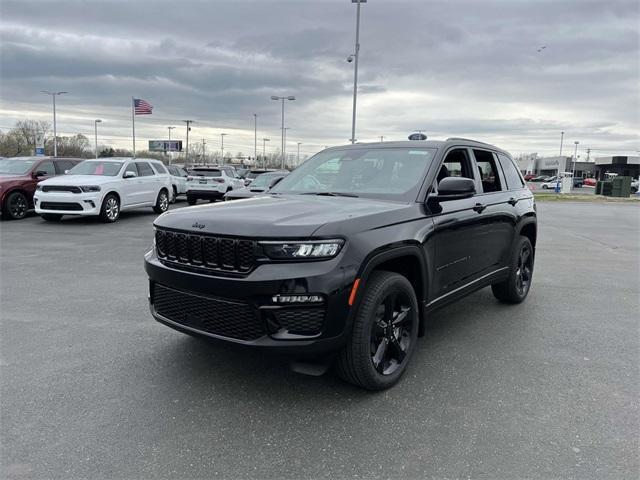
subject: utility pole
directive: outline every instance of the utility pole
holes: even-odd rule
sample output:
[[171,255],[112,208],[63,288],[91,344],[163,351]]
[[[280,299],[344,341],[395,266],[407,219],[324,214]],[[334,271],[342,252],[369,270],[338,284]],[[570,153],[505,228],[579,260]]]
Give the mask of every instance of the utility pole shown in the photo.
[[271,138],[263,138],[263,168],[266,169],[266,142],[271,140],[269,139]]
[[383,136],[378,137],[380,138],[380,142],[383,142],[385,137]]
[[258,115],[254,113],[254,160],[257,164],[257,119]]
[[301,146],[302,142],[297,142],[297,153],[296,168],[299,165],[300,161],[300,144]]
[[357,3],[356,33],[355,50],[354,55],[350,56],[347,61],[354,59],[354,78],[353,99],[352,122],[352,127],[351,142],[353,145],[356,141],[355,128],[356,130],[356,117],[357,95],[358,70],[359,60],[359,54],[360,46],[359,39],[360,19],[361,3],[366,3],[366,0],[352,0],[352,3]]
[[585,151],[587,151],[587,160],[585,161],[589,162],[590,160],[590,155],[591,149],[589,148]]
[[225,163],[224,156],[224,137],[228,134],[224,133],[221,133],[221,147],[222,165],[226,164]]
[[185,167],[188,163],[189,147],[189,138],[190,124],[192,123],[196,123],[192,120],[184,120],[182,121],[186,123],[186,140],[185,161]]

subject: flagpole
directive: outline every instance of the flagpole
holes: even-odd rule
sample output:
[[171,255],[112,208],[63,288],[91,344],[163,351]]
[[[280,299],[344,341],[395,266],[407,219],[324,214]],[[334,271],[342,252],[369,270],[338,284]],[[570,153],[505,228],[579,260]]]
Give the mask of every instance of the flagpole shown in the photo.
[[132,109],[132,123],[133,143],[133,156],[135,159],[136,154],[135,141],[135,113],[134,102],[134,98],[132,95],[132,101],[131,105]]

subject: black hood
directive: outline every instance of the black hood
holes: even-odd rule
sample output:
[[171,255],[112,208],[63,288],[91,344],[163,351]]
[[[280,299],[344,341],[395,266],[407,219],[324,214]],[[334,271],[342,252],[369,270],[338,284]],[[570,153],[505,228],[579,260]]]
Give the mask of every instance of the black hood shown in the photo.
[[241,200],[183,208],[169,211],[157,218],[154,224],[158,226],[183,230],[234,236],[261,238],[292,237],[310,237],[321,227],[327,225],[322,231],[332,231],[331,225],[335,223],[336,231],[344,231],[351,218],[358,218],[357,229],[375,228],[379,224],[389,223],[389,212],[396,212],[398,219],[408,218],[416,207],[408,204],[360,198],[315,196],[309,195],[270,195]]

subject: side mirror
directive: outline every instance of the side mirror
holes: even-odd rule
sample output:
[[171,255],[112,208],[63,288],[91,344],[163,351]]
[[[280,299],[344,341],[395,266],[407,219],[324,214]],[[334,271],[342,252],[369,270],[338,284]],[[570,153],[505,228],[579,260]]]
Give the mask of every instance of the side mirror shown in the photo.
[[441,180],[438,185],[438,193],[435,198],[440,202],[445,201],[463,199],[472,197],[476,192],[474,180],[462,177],[446,177]]
[[69,174],[70,170],[68,169],[67,168],[64,172],[65,176],[67,174]]
[[269,189],[270,189],[277,185],[284,177],[277,177],[271,181],[269,185]]
[[34,177],[36,178],[49,175],[48,174],[48,172],[40,170],[39,170],[34,173]]
[[137,174],[135,172],[131,171],[127,171],[123,174],[123,178],[125,179],[138,177],[137,176]]

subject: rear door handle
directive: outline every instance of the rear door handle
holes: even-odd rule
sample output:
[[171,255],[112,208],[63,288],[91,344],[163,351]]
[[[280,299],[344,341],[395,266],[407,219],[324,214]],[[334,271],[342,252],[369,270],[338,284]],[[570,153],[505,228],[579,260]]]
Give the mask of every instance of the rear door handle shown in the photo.
[[509,204],[513,206],[515,206],[517,202],[517,200],[515,198],[511,197],[508,201]]
[[480,203],[476,203],[474,207],[473,206],[473,210],[479,213],[481,213],[486,207],[487,206]]

